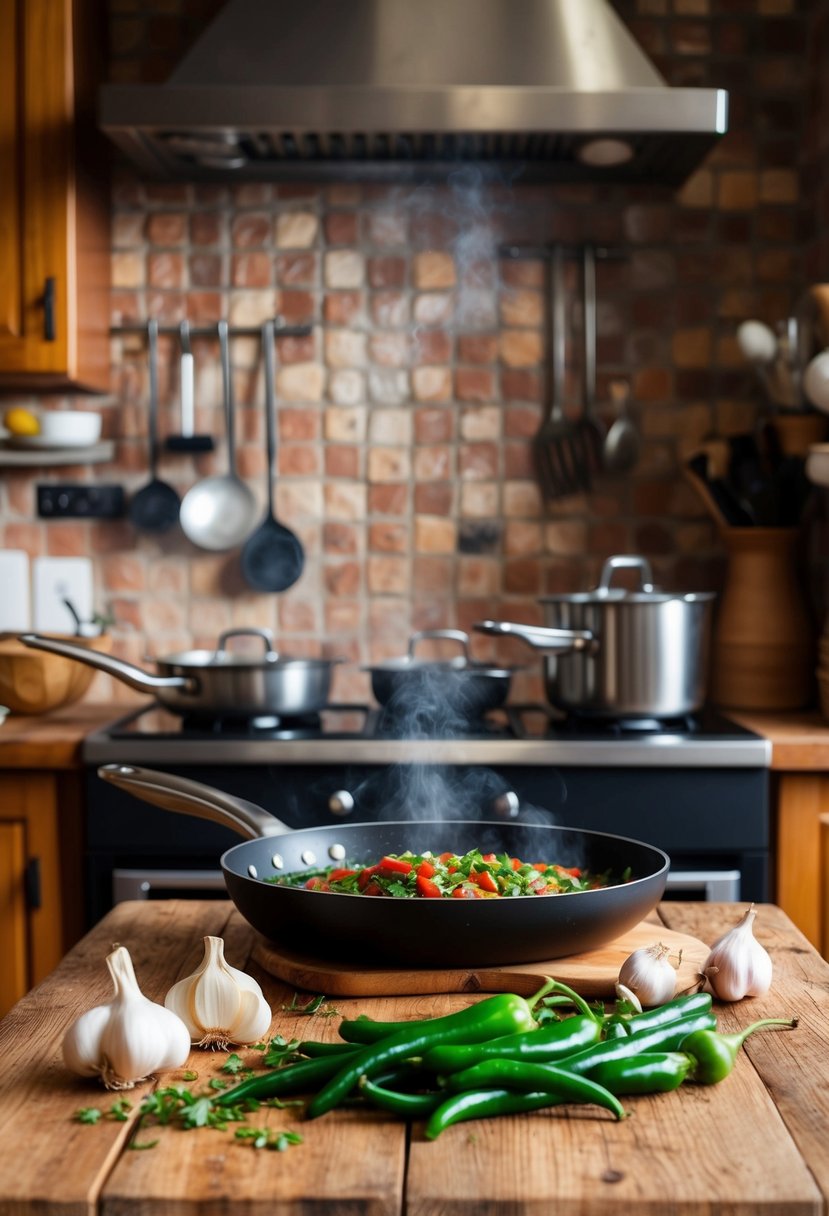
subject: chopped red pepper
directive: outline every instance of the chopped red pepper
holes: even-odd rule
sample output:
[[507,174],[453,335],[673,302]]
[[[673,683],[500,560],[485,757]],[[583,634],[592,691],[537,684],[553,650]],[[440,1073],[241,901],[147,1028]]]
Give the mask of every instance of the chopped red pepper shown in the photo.
[[378,865],[371,866],[361,870],[358,876],[357,882],[359,889],[364,891],[367,885],[370,881],[373,875],[377,873],[379,869]]
[[435,874],[436,870],[432,864],[425,860],[420,863],[417,869],[418,876],[426,878],[431,878]]
[[376,882],[370,880],[363,889],[363,894],[369,896],[384,896],[385,892],[381,886]]
[[408,874],[414,868],[410,862],[400,859],[388,856],[384,856],[379,864],[379,870],[391,875]]
[[499,890],[497,883],[491,873],[487,871],[476,873],[475,878],[477,884],[482,890],[497,894]]
[[473,886],[458,886],[453,890],[452,895],[453,898],[475,899],[482,898],[480,891]]
[[341,880],[356,873],[354,869],[340,868],[331,871],[328,876],[328,880],[329,882]]
[[488,853],[486,854],[482,854],[482,860],[488,863],[494,863],[497,859],[495,853]]
[[442,893],[439,887],[429,877],[419,874],[416,879],[416,884],[418,895],[428,898],[442,898]]
[[317,876],[309,879],[307,881],[304,885],[306,889],[320,891],[330,891],[329,883],[321,877]]

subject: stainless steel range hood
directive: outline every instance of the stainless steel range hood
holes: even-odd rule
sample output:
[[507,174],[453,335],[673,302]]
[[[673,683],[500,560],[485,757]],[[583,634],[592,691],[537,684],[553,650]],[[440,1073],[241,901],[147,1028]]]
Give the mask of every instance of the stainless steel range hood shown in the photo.
[[194,180],[241,178],[259,180],[322,179],[415,180],[446,177],[462,163],[474,162],[486,175],[514,180],[682,182],[727,127],[727,93],[720,89],[669,88],[605,0],[229,0],[165,85],[105,85],[100,96],[100,126],[143,171],[157,176]]

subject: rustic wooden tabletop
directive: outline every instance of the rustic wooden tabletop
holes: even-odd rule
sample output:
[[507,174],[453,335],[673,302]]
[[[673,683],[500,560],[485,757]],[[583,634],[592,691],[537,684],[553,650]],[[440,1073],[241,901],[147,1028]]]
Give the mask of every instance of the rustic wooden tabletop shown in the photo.
[[[200,962],[203,934],[224,936],[228,960],[258,977],[275,1012],[271,1035],[336,1039],[339,1014],[394,1018],[422,1017],[462,1007],[475,998],[459,995],[329,1000],[314,1017],[283,1010],[295,993],[250,961],[256,935],[225,901],[121,904],[75,947],[51,976],[16,1006],[0,1025],[3,1084],[0,1110],[0,1214],[171,1214],[363,1212],[423,1216],[451,1213],[656,1213],[826,1213],[829,1185],[829,968],[777,907],[761,906],[755,929],[774,959],[774,983],[767,997],[716,1007],[721,1029],[733,1030],[764,1016],[799,1016],[797,1030],[755,1035],[747,1042],[730,1077],[715,1087],[685,1085],[677,1093],[623,1100],[630,1117],[620,1122],[594,1107],[566,1107],[454,1126],[433,1143],[424,1138],[423,1127],[362,1109],[339,1110],[308,1123],[295,1108],[259,1110],[256,1125],[299,1131],[303,1142],[285,1152],[256,1151],[230,1131],[152,1128],[153,1149],[131,1151],[150,1134],[136,1127],[137,1106],[152,1084],[116,1096],[65,1071],[59,1050],[64,1031],[80,1012],[111,997],[104,959],[115,941],[129,947],[143,992],[156,1000]],[[740,916],[740,907],[719,904],[665,903],[658,910],[657,923],[709,943]],[[123,1095],[133,1104],[127,1120],[80,1124],[73,1116],[80,1107],[108,1107]],[[198,1074],[193,1089],[216,1075],[225,1057],[193,1051],[188,1067]],[[181,1083],[183,1070],[160,1076],[159,1084]]]

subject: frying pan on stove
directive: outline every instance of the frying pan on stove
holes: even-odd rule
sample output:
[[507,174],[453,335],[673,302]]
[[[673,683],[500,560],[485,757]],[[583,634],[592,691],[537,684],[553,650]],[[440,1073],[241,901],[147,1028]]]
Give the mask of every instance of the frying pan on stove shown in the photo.
[[[220,861],[229,895],[244,918],[265,937],[296,953],[363,964],[442,968],[509,964],[553,959],[598,948],[639,923],[656,906],[664,891],[669,865],[668,855],[655,847],[616,835],[544,825],[479,821],[416,821],[329,825],[293,831],[257,805],[189,779],[129,765],[108,764],[98,769],[99,776],[142,800],[168,810],[216,821],[249,838],[225,852]],[[367,863],[404,850],[463,853],[473,848],[585,868],[594,873],[609,871],[619,884],[582,892],[558,895],[476,900],[382,899],[274,885],[267,878],[348,861]],[[630,881],[620,881],[627,868],[633,876]]]

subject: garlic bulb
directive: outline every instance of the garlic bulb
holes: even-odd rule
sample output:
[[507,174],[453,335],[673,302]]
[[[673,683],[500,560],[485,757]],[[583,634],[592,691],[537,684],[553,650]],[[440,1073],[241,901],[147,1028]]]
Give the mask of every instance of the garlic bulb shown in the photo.
[[138,985],[129,953],[124,946],[117,946],[106,959],[115,990],[114,1000],[108,1005],[94,1007],[79,1017],[67,1031],[63,1040],[63,1057],[67,1067],[82,1076],[100,1076],[108,1089],[128,1089],[159,1069],[181,1067],[189,1057],[190,1045],[187,1029],[180,1019],[162,1006],[145,998]]
[[643,947],[636,950],[625,960],[619,974],[619,984],[628,989],[637,997],[642,1006],[656,1006],[671,1000],[676,990],[676,971],[668,959],[669,949],[662,944],[658,943],[647,947]]
[[770,989],[772,977],[772,961],[764,948],[754,937],[753,928],[756,912],[753,903],[738,924],[719,938],[713,945],[702,970],[707,988],[719,999],[725,1001],[738,1001],[747,996],[761,996]]
[[272,1013],[257,982],[249,976],[228,964],[224,957],[224,944],[221,938],[209,936],[204,938],[205,951],[202,963],[192,975],[176,983],[167,994],[164,1005],[179,1016],[187,1027],[193,1043],[224,1049],[230,1044],[252,1044],[262,1038],[270,1028]]

